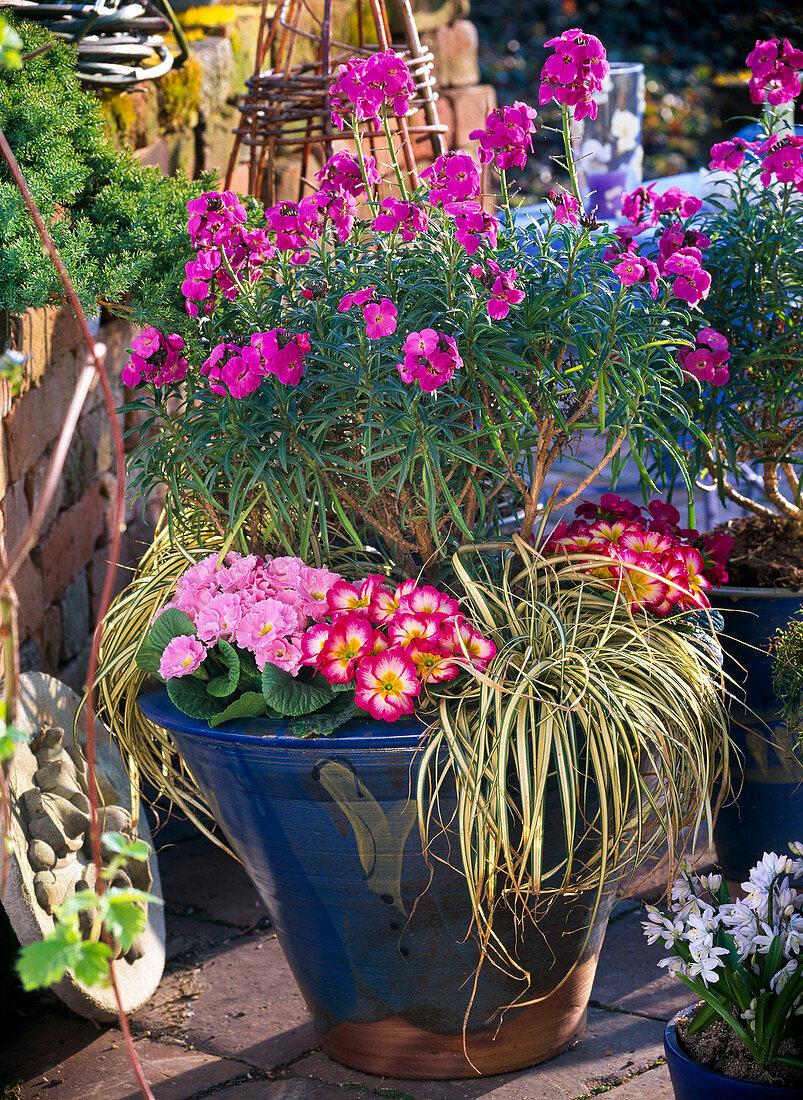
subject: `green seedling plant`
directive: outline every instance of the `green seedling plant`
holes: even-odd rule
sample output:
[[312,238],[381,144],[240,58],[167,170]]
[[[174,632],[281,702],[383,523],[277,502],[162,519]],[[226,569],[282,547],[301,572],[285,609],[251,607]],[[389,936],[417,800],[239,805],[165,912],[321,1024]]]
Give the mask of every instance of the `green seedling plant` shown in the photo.
[[[104,853],[109,857],[101,873],[103,889],[76,891],[56,910],[53,930],[40,941],[24,946],[17,959],[16,968],[25,991],[49,987],[63,979],[67,973],[86,986],[108,985],[111,981],[110,967],[116,955],[115,943],[124,955],[147,926],[147,904],[161,904],[160,899],[150,893],[131,887],[116,887],[108,885],[129,860],[148,861],[150,846],[142,840],[131,841],[120,832],[106,832],[102,839]],[[89,915],[89,922],[81,920],[84,915]],[[87,931],[82,927],[86,922],[89,926]]]

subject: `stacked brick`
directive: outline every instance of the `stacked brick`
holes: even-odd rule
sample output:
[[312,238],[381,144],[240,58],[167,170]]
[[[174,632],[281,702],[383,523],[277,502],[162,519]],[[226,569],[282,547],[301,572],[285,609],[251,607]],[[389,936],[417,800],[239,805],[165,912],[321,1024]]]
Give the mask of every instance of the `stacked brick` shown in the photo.
[[[107,566],[114,484],[111,430],[99,385],[90,394],[78,423],[58,490],[49,510],[37,545],[26,559],[16,579],[21,668],[42,669],[80,689],[84,677],[91,633]],[[85,358],[79,328],[68,309],[31,310],[11,321],[12,344],[27,356],[21,395],[12,401],[0,426],[0,522],[7,551],[13,553],[38,502],[47,468]],[[119,402],[123,399],[119,378],[131,336],[131,327],[119,320],[102,325],[97,338],[108,347],[107,364]],[[132,512],[123,542],[123,560],[131,564],[140,556],[149,538],[146,525]],[[127,575],[121,572],[118,588]]]

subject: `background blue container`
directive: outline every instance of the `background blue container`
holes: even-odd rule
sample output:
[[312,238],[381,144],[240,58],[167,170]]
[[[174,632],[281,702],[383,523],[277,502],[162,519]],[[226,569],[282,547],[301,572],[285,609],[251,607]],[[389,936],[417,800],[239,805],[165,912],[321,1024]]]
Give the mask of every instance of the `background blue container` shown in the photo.
[[[286,735],[284,725],[259,719],[231,722],[215,729],[181,714],[162,688],[142,692],[138,701],[142,714],[168,730],[266,905],[278,937],[328,1054],[354,1068],[401,1077],[454,1077],[503,1072],[535,1064],[565,1050],[584,1030],[586,1006],[615,890],[608,890],[589,929],[593,897],[578,895],[556,901],[539,916],[538,928],[501,910],[495,929],[531,976],[531,983],[515,980],[487,960],[482,967],[466,1029],[467,1060],[463,1047],[463,1026],[480,957],[455,833],[445,829],[437,839],[429,863],[422,857],[414,782],[424,726],[413,721],[388,724],[368,719],[345,726],[332,738],[299,739]],[[448,822],[455,803],[454,790],[441,792],[441,818]],[[557,801],[554,797],[547,828],[562,838]],[[539,1004],[500,1012],[515,1001],[542,998]]]
[[766,850],[786,854],[788,841],[803,839],[803,764],[800,751],[790,738],[772,689],[769,643],[777,628],[782,627],[803,607],[803,595],[778,589],[740,588],[723,587],[712,594],[712,604],[722,612],[726,624],[720,640],[725,654],[725,672],[743,686],[744,699],[731,705],[731,734],[742,756],[733,762],[734,800],[722,808],[713,833],[719,864],[726,875],[741,881]]

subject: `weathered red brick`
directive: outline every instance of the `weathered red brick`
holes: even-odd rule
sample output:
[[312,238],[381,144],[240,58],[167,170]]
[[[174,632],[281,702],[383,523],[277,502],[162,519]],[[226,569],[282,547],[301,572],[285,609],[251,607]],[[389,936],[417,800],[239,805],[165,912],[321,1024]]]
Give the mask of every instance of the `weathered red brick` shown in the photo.
[[42,571],[44,593],[47,604],[54,601],[77,575],[91,560],[99,540],[105,535],[104,503],[99,482],[93,482],[81,500],[72,507],[61,512],[54,522],[48,535],[36,550],[35,555]]
[[52,675],[57,672],[62,645],[62,622],[60,609],[55,605],[46,610],[41,624],[36,636],[41,656],[42,670]]
[[476,27],[470,20],[456,19],[451,24],[442,26],[425,37],[426,44],[433,52],[435,59],[434,72],[440,88],[451,88],[472,86],[479,83],[480,75],[478,60],[478,33]]
[[1,505],[4,522],[4,527],[7,550],[12,554],[20,541],[29,523],[30,513],[25,488],[24,478],[8,486]]
[[42,575],[29,556],[23,563],[14,580],[14,587],[18,601],[18,626],[19,638],[21,642],[31,637],[40,625],[44,617],[46,604],[43,594]]
[[[27,500],[31,513],[35,509],[39,502],[51,457],[51,448],[46,452],[25,475],[25,487]],[[40,539],[46,535],[53,521],[62,507],[63,497],[63,481],[61,478],[58,483],[51,503],[46,513],[40,533]]]

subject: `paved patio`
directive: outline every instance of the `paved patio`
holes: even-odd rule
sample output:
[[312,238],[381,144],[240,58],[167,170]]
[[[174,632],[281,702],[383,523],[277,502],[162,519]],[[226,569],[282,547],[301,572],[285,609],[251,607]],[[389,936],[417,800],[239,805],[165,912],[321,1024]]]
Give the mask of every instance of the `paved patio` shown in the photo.
[[[683,985],[655,967],[663,948],[647,946],[640,928],[641,900],[659,896],[657,881],[644,880],[638,899],[620,901],[610,922],[591,1000],[586,1037],[556,1060],[526,1071],[474,1081],[417,1082],[369,1076],[334,1064],[320,1051],[313,1028],[262,905],[239,864],[187,827],[176,843],[161,848],[160,859],[167,916],[168,966],[153,1000],[131,1019],[138,1052],[157,1100],[348,1100],[359,1095],[397,1100],[480,1100],[582,1100],[605,1092],[614,1100],[671,1100],[672,1092],[663,1058],[662,1039],[665,1022],[690,999]],[[0,1100],[135,1100],[139,1097],[118,1028],[97,1026],[74,1015],[49,995],[23,999],[0,1045]]]

